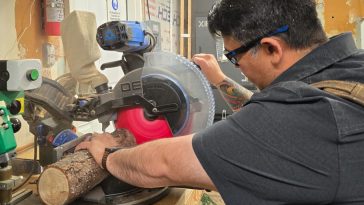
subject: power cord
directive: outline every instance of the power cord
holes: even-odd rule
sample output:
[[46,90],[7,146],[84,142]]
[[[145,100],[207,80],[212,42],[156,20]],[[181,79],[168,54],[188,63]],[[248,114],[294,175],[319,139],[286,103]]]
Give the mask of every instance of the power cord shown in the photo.
[[[38,136],[34,135],[34,155],[33,162],[31,170],[29,174],[21,184],[20,184],[11,191],[14,192],[15,192],[27,183],[33,175],[34,173],[37,162],[38,147],[37,144],[37,137]],[[35,111],[32,113],[35,113],[36,106],[32,104],[30,104],[29,109],[31,109]],[[31,116],[33,120],[34,121],[36,117],[35,114],[34,114]]]
[[12,192],[15,192],[27,183],[33,175],[33,173],[34,173],[37,162],[37,138],[34,134],[34,157],[33,161],[34,159],[32,166],[31,171],[27,177],[26,177],[24,181],[12,190]]
[[155,47],[157,42],[156,43],[156,38],[155,37],[151,32],[147,31],[145,33],[151,37],[151,43],[149,47],[147,49],[148,51],[152,51]]
[[149,20],[151,20],[150,12],[149,1],[150,0],[146,0],[147,5],[147,9],[148,15]]

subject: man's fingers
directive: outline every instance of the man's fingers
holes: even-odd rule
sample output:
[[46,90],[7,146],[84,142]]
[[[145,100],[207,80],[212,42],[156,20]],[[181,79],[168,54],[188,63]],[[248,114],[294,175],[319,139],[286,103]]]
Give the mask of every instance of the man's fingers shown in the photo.
[[202,70],[205,68],[209,67],[209,62],[214,59],[213,55],[207,54],[197,54],[193,56],[192,61],[196,64],[200,66]]
[[76,145],[75,151],[81,150],[88,149],[91,143],[90,141],[83,141],[85,142],[81,142],[77,147]]
[[201,62],[201,57],[197,55],[195,55],[194,57],[193,55],[192,61],[195,63],[199,65]]

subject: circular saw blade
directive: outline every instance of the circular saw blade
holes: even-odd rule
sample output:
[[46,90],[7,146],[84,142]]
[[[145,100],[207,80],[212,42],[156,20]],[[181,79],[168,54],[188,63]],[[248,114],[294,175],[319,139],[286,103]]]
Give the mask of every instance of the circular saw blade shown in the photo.
[[[185,135],[197,132],[213,124],[215,108],[215,103],[211,87],[208,81],[197,66],[186,58],[167,52],[152,52],[144,54],[145,62],[143,69],[142,79],[146,79],[150,76],[162,76],[172,82],[182,94],[178,95],[187,102],[183,109],[179,109],[179,119],[170,120],[170,115],[176,115],[172,113],[165,114],[165,117],[170,125],[173,129],[173,136]],[[145,96],[148,96],[147,90],[145,90]]]

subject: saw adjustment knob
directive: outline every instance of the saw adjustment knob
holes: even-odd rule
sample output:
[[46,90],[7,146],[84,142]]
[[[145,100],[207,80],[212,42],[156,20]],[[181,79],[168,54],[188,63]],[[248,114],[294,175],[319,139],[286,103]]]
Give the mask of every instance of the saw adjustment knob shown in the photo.
[[10,121],[12,125],[13,131],[15,133],[17,133],[21,128],[21,121],[17,118],[10,118]]
[[0,81],[1,81],[3,82],[1,83],[6,82],[10,79],[10,75],[8,71],[4,70],[6,71],[1,71],[0,74]]
[[17,115],[21,110],[22,105],[20,101],[16,100],[15,99],[12,103],[7,106],[8,109],[12,115]]

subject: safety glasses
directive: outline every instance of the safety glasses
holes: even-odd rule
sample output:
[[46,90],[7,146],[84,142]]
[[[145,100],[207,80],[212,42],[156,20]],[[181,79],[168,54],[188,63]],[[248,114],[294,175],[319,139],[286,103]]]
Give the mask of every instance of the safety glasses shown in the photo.
[[242,54],[247,52],[248,51],[252,48],[259,44],[262,39],[268,37],[273,36],[277,34],[287,32],[289,28],[289,26],[287,25],[285,25],[272,32],[269,32],[268,34],[260,36],[244,45],[243,45],[240,47],[231,51],[225,50],[225,52],[224,54],[230,62],[239,67],[238,60],[236,57],[238,54]]

